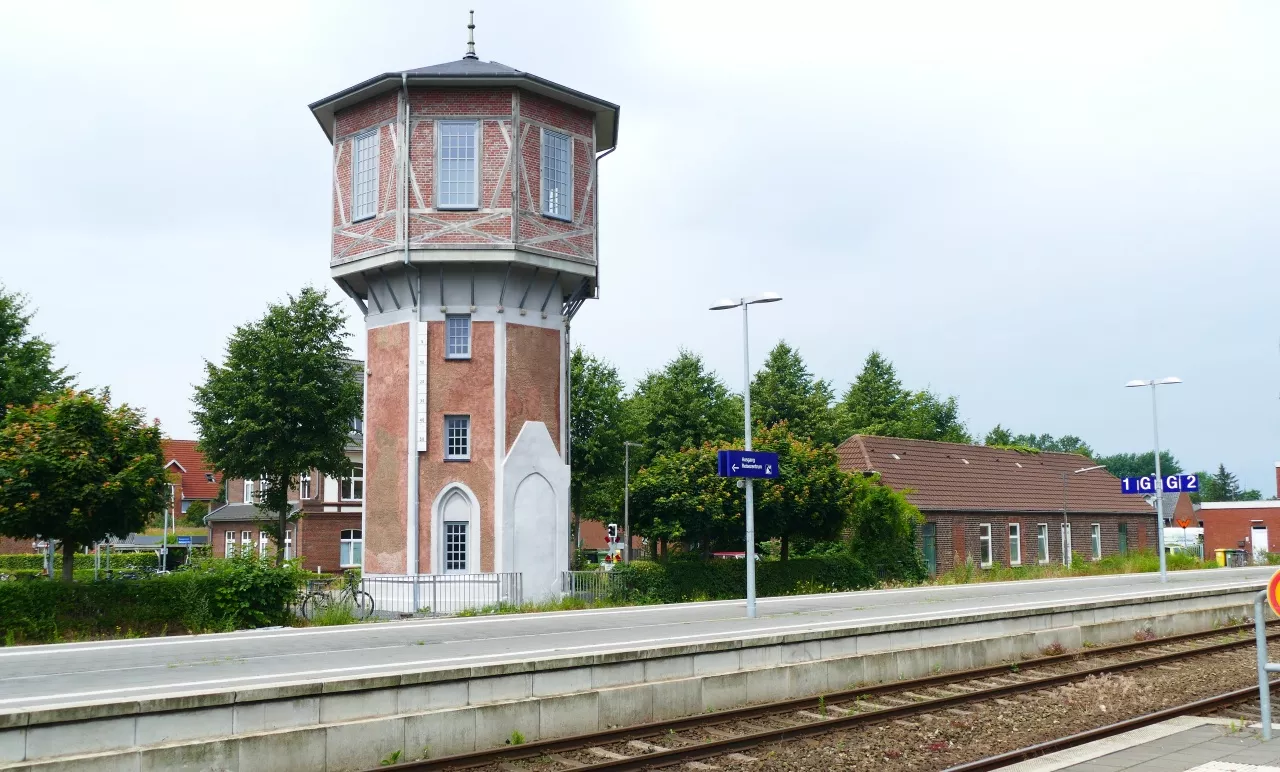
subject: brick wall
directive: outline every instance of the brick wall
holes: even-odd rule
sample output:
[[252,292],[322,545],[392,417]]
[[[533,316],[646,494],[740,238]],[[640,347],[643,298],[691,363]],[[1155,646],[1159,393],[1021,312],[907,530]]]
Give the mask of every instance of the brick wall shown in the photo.
[[18,539],[0,536],[0,554],[35,554],[32,547],[33,543],[33,539]]
[[1216,549],[1245,549],[1252,553],[1252,527],[1255,523],[1266,527],[1268,532],[1267,552],[1280,552],[1280,502],[1274,507],[1227,509],[1199,509],[1198,519],[1204,523],[1205,556],[1210,559]]
[[[1046,524],[1048,532],[1048,563],[1062,563],[1061,514],[963,514],[926,512],[926,520],[935,524],[938,572],[943,573],[965,563],[968,557],[977,566],[981,559],[981,525],[990,525],[992,565],[1011,565],[1009,524],[1019,524],[1021,566],[1038,564],[1038,526]],[[1125,524],[1128,532],[1128,551],[1136,551],[1154,544],[1155,518],[1130,515],[1070,515],[1072,551],[1087,561],[1092,555],[1091,527],[1095,522],[1100,526],[1101,550],[1103,557],[1118,553],[1120,525]],[[922,547],[922,536],[916,540]]]
[[[302,566],[309,571],[337,572],[340,568],[340,535],[343,530],[357,530],[361,528],[361,514],[357,513],[315,513],[302,518],[291,526],[294,532],[294,555],[302,558]],[[261,520],[236,521],[216,522],[211,528],[211,542],[212,552],[215,557],[226,557],[226,532],[232,531],[237,547],[242,544],[241,538],[244,531],[250,531],[250,545],[257,551],[262,530]],[[269,549],[274,548],[274,542],[269,541]]]

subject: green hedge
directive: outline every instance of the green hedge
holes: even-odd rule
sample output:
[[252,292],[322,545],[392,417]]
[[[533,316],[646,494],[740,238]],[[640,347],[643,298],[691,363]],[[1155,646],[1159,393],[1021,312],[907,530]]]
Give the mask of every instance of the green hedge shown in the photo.
[[252,556],[227,560],[211,560],[173,574],[142,579],[67,583],[42,579],[0,582],[0,635],[6,645],[114,637],[226,631],[289,623],[292,619],[291,608],[307,575],[292,563],[279,568]]
[[[739,599],[745,596],[746,562],[740,559],[717,559],[713,560],[674,560],[666,562],[639,561],[615,566],[610,580],[612,600],[620,602],[669,603],[694,601]],[[762,597],[865,589],[876,585],[877,576],[854,557],[846,556],[795,558],[785,561],[761,561],[757,563],[756,578],[757,595]]]
[[[158,569],[158,556],[153,552],[113,552],[110,556],[109,566],[114,570],[151,568]],[[44,566],[45,556],[41,554],[8,554],[0,556],[0,572],[11,570],[42,570]],[[73,570],[93,570],[95,557],[93,554],[76,554],[73,563]],[[59,554],[54,557],[55,572],[61,570],[64,558]],[[108,563],[106,553],[101,556],[102,566],[106,567]],[[171,554],[175,548],[170,545]]]

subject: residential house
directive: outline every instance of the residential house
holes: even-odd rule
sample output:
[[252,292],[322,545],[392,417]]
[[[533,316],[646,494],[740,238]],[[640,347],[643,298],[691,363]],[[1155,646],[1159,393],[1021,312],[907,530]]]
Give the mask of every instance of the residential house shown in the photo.
[[208,465],[195,440],[162,439],[162,444],[165,467],[170,474],[171,494],[170,512],[175,523],[181,521],[191,505],[198,501],[204,502],[210,510],[216,508],[221,484],[221,476]]
[[931,573],[945,572],[968,562],[980,567],[1061,563],[1067,543],[1072,553],[1090,560],[1155,544],[1155,516],[1142,497],[1122,495],[1119,480],[1104,470],[1093,468],[1093,461],[1079,454],[1043,452],[1034,453],[983,446],[854,434],[837,448],[841,467],[847,471],[878,474],[880,482],[904,493],[926,518],[917,538]]

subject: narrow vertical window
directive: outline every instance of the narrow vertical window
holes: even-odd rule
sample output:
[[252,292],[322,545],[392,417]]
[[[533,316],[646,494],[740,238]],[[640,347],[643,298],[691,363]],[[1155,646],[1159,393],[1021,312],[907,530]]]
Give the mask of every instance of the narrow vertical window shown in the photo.
[[226,530],[224,539],[225,537],[224,557],[228,558],[232,557],[235,553],[236,532],[233,530]]
[[355,434],[362,435],[364,430],[364,422],[362,417],[357,417],[352,419],[351,424],[352,432]]
[[1123,555],[1128,553],[1128,534],[1127,523],[1120,523],[1118,526],[1118,549],[1120,554]]
[[469,315],[461,314],[446,315],[446,359],[469,359],[471,355],[471,319]]
[[248,530],[241,530],[241,550],[242,554],[247,555],[251,554],[252,548],[252,532]]
[[991,526],[988,524],[979,524],[979,530],[980,552],[980,565],[984,568],[988,568],[992,566],[992,561]]
[[340,567],[358,567],[362,565],[362,551],[363,543],[361,530],[357,529],[341,530],[340,537]]
[[572,220],[571,138],[567,135],[546,129],[542,129],[542,161],[541,168],[543,213],[550,217],[565,220]]
[[254,482],[247,479],[243,481],[243,501],[246,503],[252,503],[253,501]]
[[285,554],[284,556],[286,560],[291,559],[293,556],[292,552],[293,538],[293,529],[287,529],[285,537]]
[[467,571],[467,558],[468,522],[445,522],[445,571],[458,573]]
[[438,209],[475,209],[479,207],[478,190],[479,124],[474,121],[439,121],[438,197]]
[[311,499],[311,473],[308,471],[299,476],[299,495],[300,499]]
[[1009,545],[1010,565],[1016,566],[1021,564],[1020,523],[1009,523]]
[[266,555],[267,551],[269,536],[266,531],[259,531],[259,537],[258,554],[260,558]]
[[1101,558],[1102,554],[1100,531],[1100,524],[1095,523],[1091,525],[1091,535],[1092,557],[1096,560]]
[[340,499],[348,501],[363,501],[363,465],[357,464],[353,466],[351,474],[341,480],[340,489]]
[[1037,534],[1038,562],[1046,565],[1049,561],[1049,537],[1048,526],[1045,522],[1037,525]]
[[352,222],[372,218],[377,214],[379,130],[375,129],[358,134],[353,140],[352,161]]
[[469,460],[470,456],[469,437],[469,416],[445,416],[445,458],[455,460]]

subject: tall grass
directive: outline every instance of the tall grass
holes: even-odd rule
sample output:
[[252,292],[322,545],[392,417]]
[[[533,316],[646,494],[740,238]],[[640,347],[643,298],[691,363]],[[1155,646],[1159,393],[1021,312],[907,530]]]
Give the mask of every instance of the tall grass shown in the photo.
[[[1060,564],[1009,566],[995,566],[983,569],[969,562],[937,576],[932,583],[946,585],[988,582],[1154,572],[1159,570],[1158,557],[1154,551],[1136,551],[1121,555],[1111,555],[1095,561],[1073,553],[1071,567]],[[1180,553],[1166,555],[1166,568],[1172,571],[1211,568],[1216,567],[1215,563]]]

